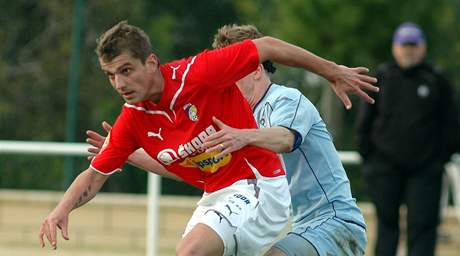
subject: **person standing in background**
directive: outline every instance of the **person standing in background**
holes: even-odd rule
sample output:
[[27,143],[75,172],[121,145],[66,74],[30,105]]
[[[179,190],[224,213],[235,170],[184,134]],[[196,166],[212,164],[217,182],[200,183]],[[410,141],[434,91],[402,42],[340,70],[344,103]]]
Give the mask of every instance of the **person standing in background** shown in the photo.
[[375,256],[396,255],[400,232],[399,225],[399,207],[405,202],[407,209],[407,255],[434,255],[439,221],[441,184],[444,167],[457,147],[459,128],[458,114],[455,107],[452,86],[446,77],[436,68],[425,61],[426,45],[425,35],[419,26],[413,23],[403,23],[394,31],[392,50],[394,61],[381,64],[377,70],[379,93],[374,95],[377,102],[373,105],[362,104],[358,119],[358,143],[359,151],[364,161],[363,169],[364,179],[369,190],[371,199],[375,206],[378,220]]

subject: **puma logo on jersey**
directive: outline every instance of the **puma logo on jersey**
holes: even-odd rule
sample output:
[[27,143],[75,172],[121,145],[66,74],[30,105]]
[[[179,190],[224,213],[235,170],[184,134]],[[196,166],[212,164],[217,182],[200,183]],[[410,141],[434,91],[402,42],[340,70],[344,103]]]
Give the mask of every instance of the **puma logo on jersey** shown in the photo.
[[147,134],[148,137],[155,137],[159,138],[162,142],[163,141],[163,137],[161,135],[161,129],[160,127],[158,133],[156,133],[152,131],[148,131]]
[[176,67],[170,66],[170,69],[171,67],[173,71],[172,78],[174,81],[176,78],[176,70],[180,68],[180,65],[179,65]]

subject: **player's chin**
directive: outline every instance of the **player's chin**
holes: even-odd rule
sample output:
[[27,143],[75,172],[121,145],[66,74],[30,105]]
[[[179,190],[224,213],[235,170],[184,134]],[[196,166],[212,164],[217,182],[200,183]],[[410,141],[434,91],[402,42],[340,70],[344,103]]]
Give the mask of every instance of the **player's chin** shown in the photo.
[[134,97],[124,97],[125,102],[129,104],[135,104],[141,102],[141,100]]

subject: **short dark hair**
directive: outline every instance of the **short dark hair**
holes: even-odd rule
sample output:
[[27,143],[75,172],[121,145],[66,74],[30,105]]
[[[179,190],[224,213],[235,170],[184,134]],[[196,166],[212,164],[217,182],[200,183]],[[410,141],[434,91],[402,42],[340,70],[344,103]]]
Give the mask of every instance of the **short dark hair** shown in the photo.
[[149,38],[144,31],[137,27],[129,24],[125,21],[122,21],[117,24],[102,34],[96,41],[97,42],[96,53],[104,62],[109,62],[124,52],[128,52],[133,57],[139,59],[144,63],[149,55],[152,53],[152,47]]
[[[255,39],[260,38],[264,36],[254,25],[242,25],[233,24],[229,25],[224,25],[223,27],[219,28],[217,33],[215,34],[214,39],[212,46],[216,49],[225,47],[234,43],[242,41],[246,39]],[[265,70],[270,73],[274,73],[276,70],[276,68],[270,60],[267,60],[262,63]]]

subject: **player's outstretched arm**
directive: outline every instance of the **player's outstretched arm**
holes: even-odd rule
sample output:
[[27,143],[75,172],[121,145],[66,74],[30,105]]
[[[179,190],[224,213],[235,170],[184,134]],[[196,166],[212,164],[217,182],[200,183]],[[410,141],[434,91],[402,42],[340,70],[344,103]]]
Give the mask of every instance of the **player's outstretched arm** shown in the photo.
[[324,59],[302,48],[272,37],[264,37],[253,40],[258,50],[260,62],[268,60],[281,64],[289,66],[302,68],[317,74],[330,81],[334,91],[341,100],[347,109],[351,108],[351,102],[347,94],[349,92],[356,94],[367,102],[374,103],[374,101],[365,91],[377,92],[379,88],[373,85],[377,82],[377,79],[368,75],[369,70],[364,67],[360,67],[350,68]]
[[168,178],[178,181],[183,181],[180,177],[168,171],[157,161],[151,157],[146,153],[144,149],[140,148],[131,154],[128,159],[128,163],[140,169],[145,170],[152,173]]
[[207,152],[216,151],[222,151],[214,157],[219,158],[225,155],[238,150],[247,145],[251,145],[261,147],[279,153],[291,152],[293,146],[295,137],[293,133],[288,129],[284,127],[278,126],[268,128],[256,129],[239,129],[231,127],[227,125],[215,117],[213,117],[213,120],[220,129],[218,132],[211,135],[206,138],[203,145],[206,149]]
[[44,235],[53,249],[57,249],[57,228],[61,229],[61,235],[65,240],[69,240],[68,231],[68,219],[71,211],[81,206],[92,199],[106,181],[108,177],[89,168],[77,176],[77,177],[68,189],[59,203],[49,215],[43,220],[39,233],[39,241],[42,248],[45,246]]
[[[131,154],[128,158],[128,163],[140,169],[154,173],[158,175],[172,179],[178,181],[184,181],[179,177],[172,173],[167,171],[163,166],[154,159],[147,154],[144,149],[140,148]],[[107,137],[103,136],[96,132],[91,130],[86,131],[88,137],[86,140],[92,147],[87,148],[88,152],[94,154],[90,156],[88,158],[90,161],[100,150],[103,145],[106,138]],[[104,121],[101,125],[108,134],[111,130],[111,125]]]

